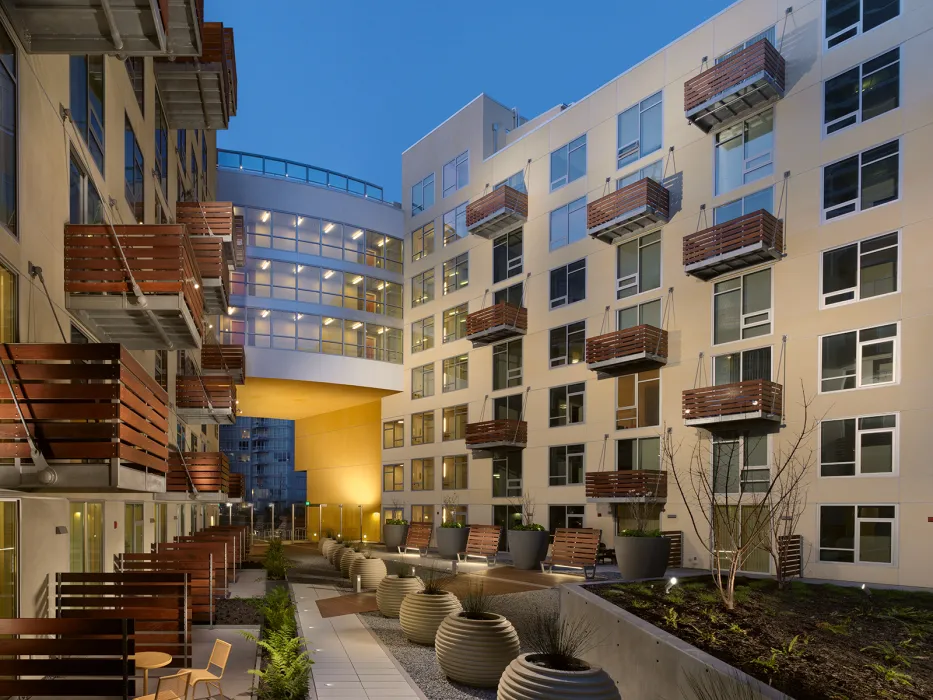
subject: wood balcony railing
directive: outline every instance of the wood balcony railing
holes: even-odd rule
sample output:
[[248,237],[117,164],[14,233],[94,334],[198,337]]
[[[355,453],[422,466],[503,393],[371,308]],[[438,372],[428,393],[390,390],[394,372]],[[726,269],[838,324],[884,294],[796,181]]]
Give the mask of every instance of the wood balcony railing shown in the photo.
[[228,457],[223,452],[184,452],[183,454],[173,451],[169,459],[169,469],[166,481],[166,492],[193,493],[196,489],[197,493],[228,493],[230,474]]
[[245,223],[244,216],[237,214],[234,218],[234,227],[231,251],[231,257],[235,268],[241,268],[245,266],[246,254],[246,246]]
[[527,309],[523,307],[517,307],[505,302],[502,302],[469,314],[467,318],[467,332],[466,337],[477,347],[525,334],[527,330]]
[[780,421],[782,416],[782,385],[769,380],[759,379],[687,390],[683,391],[682,404],[685,425],[703,425],[761,420]]
[[705,280],[749,266],[780,258],[784,251],[783,222],[767,211],[762,209],[711,227],[687,236],[683,240],[683,262],[686,273]]
[[233,377],[226,374],[204,374],[200,375],[176,375],[176,413],[188,423],[199,424],[234,424],[236,419],[236,389]]
[[586,340],[586,360],[588,368],[606,376],[612,376],[655,368],[666,363],[668,355],[668,331],[644,324],[591,338]]
[[228,498],[232,500],[235,499],[242,499],[244,496],[244,484],[245,482],[243,474],[232,472],[229,475]]
[[528,220],[528,194],[506,186],[502,186],[468,204],[466,214],[468,232],[485,238],[489,238],[507,233],[521,226]]
[[500,419],[467,424],[465,438],[467,448],[477,450],[486,450],[498,448],[524,448],[527,443],[527,421]]
[[231,376],[236,384],[245,384],[246,362],[245,349],[242,344],[224,344],[210,343],[203,346],[201,352],[201,363],[202,371],[206,374],[226,374]]
[[668,483],[666,471],[644,470],[620,470],[618,471],[590,472],[585,474],[586,496],[587,500],[610,501],[621,501],[632,499],[663,500],[667,498],[667,491]]
[[185,225],[193,248],[204,287],[205,312],[209,314],[224,314],[229,304],[230,284],[230,269],[232,262],[229,257],[231,252],[234,228],[233,204],[229,202],[194,202],[176,202],[176,223]]
[[[65,227],[65,288],[67,308],[84,322],[101,338],[120,343],[131,349],[192,349],[200,346],[203,329],[204,304],[201,280],[194,251],[184,225],[69,225]],[[145,305],[136,300],[137,290],[144,296]]]
[[644,178],[589,203],[587,207],[587,226],[590,237],[612,244],[618,239],[652,230],[667,223],[670,215],[670,194],[667,188],[650,178]]
[[768,39],[763,39],[702,72],[684,83],[684,108],[687,119],[706,132],[718,125],[730,122],[759,108],[766,103],[783,97],[785,88],[785,60]]

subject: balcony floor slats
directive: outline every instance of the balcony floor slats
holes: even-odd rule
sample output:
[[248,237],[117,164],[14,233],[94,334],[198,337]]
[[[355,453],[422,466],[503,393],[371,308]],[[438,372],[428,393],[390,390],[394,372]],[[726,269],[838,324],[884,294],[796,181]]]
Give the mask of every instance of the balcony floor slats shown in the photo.
[[586,360],[588,369],[596,371],[600,379],[619,376],[646,370],[655,369],[667,363],[668,347],[668,332],[650,325],[645,324],[587,339],[586,344]]
[[524,449],[527,443],[527,423],[523,421],[500,419],[467,424],[466,433],[466,447],[471,450],[484,452],[513,449]]
[[503,186],[481,197],[467,206],[467,229],[469,233],[488,239],[508,233],[522,226],[527,222],[528,214],[528,197],[526,193],[520,192],[508,186]]
[[685,426],[704,426],[726,429],[742,424],[758,423],[763,425],[778,423],[782,420],[782,385],[768,380],[748,380],[742,382],[685,390],[682,402],[684,422]]
[[617,243],[629,237],[657,229],[668,222],[670,211],[670,200],[669,191],[662,185],[649,178],[644,178],[587,204],[587,220],[588,232],[591,237],[609,244]]
[[759,210],[686,236],[683,240],[683,258],[685,272],[704,281],[739,269],[781,258],[784,250],[783,222],[765,210]]
[[651,501],[662,502],[666,500],[668,484],[667,473],[663,471],[643,470],[617,470],[619,471],[591,472],[585,474],[586,496],[588,502],[618,503]]
[[466,338],[472,342],[474,348],[483,346],[506,339],[525,335],[527,330],[527,309],[513,306],[504,302],[494,305],[469,314],[467,318],[467,331]]

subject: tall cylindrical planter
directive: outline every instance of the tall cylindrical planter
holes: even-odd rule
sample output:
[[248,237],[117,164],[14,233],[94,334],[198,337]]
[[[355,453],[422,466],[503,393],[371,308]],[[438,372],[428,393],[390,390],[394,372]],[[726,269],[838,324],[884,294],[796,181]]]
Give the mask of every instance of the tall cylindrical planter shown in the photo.
[[397,552],[398,548],[404,544],[407,534],[409,525],[401,525],[385,524],[383,527],[383,538],[386,549],[391,552]]
[[623,579],[630,580],[664,577],[668,564],[670,545],[670,539],[666,537],[619,537],[615,538],[616,564]]
[[621,700],[621,696],[611,677],[599,667],[592,666],[578,671],[553,670],[543,665],[540,655],[530,654],[522,654],[510,663],[503,673],[498,683],[497,696],[498,700],[576,700],[583,698],[590,700]]
[[451,613],[462,611],[462,607],[458,599],[450,592],[431,594],[421,591],[406,595],[399,609],[399,620],[402,628],[408,640],[419,644],[434,645],[436,632],[444,618]]
[[471,618],[465,612],[449,614],[441,623],[435,637],[436,656],[440,668],[449,679],[472,687],[491,688],[496,687],[502,674],[510,662],[519,656],[520,646],[518,634],[511,623],[501,615],[490,613]]
[[351,584],[354,584],[358,575],[360,577],[361,589],[372,589],[377,588],[382,579],[386,577],[387,571],[384,561],[380,558],[374,557],[368,559],[364,557],[359,557],[354,559],[350,566],[350,578]]
[[414,577],[401,578],[396,575],[387,575],[377,584],[377,606],[383,617],[398,618],[401,604],[404,598],[410,593],[422,590],[424,586],[420,578]]
[[439,556],[450,559],[456,559],[458,554],[464,552],[466,547],[469,531],[468,527],[459,528],[439,527],[436,530],[436,540]]
[[339,558],[342,554],[347,548],[344,544],[339,544],[330,550],[328,557],[329,562],[334,565],[339,569]]
[[350,574],[350,569],[353,562],[354,561],[359,558],[363,558],[362,554],[353,550],[348,550],[349,554],[346,551],[341,559],[340,566],[341,576],[344,578],[349,578]]
[[538,568],[542,560],[546,558],[549,541],[549,535],[548,531],[526,530],[508,530],[508,547],[512,558],[513,566],[517,569],[529,570]]

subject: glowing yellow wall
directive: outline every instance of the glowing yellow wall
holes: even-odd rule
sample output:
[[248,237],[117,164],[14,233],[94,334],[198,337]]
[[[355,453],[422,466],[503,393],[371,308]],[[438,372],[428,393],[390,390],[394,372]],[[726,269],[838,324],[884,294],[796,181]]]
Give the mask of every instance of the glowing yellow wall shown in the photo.
[[[367,541],[380,540],[381,480],[381,401],[372,402],[296,421],[296,470],[307,471],[307,500],[313,504],[327,504],[323,509],[308,508],[307,523],[310,539],[316,540],[328,530],[342,534],[344,539],[360,540],[360,505],[362,505],[363,521],[362,534]],[[341,528],[340,510],[343,504],[343,523]]]

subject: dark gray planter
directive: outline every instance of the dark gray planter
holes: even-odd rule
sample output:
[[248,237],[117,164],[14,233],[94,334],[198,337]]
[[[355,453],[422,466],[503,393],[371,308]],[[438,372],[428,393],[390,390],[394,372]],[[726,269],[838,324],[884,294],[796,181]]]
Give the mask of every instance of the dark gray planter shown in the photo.
[[670,546],[670,540],[665,537],[616,537],[615,542],[616,561],[618,569],[623,579],[631,580],[663,577],[667,568]]
[[517,569],[529,570],[538,568],[542,560],[546,558],[549,541],[549,533],[545,531],[525,530],[508,530],[508,547],[512,558],[513,566]]
[[439,555],[443,558],[456,559],[458,554],[465,551],[469,532],[469,527],[457,528],[448,528],[440,526],[436,528],[436,541]]
[[391,552],[397,552],[398,548],[404,544],[407,534],[409,525],[397,525],[383,524],[383,539],[387,550]]

